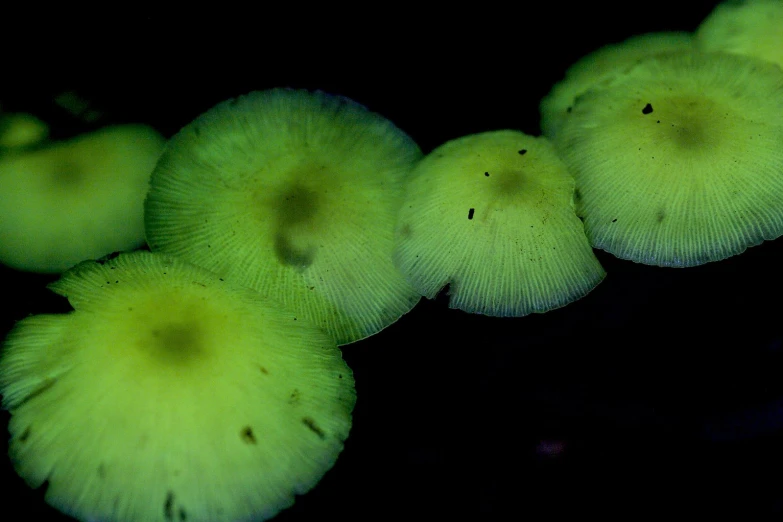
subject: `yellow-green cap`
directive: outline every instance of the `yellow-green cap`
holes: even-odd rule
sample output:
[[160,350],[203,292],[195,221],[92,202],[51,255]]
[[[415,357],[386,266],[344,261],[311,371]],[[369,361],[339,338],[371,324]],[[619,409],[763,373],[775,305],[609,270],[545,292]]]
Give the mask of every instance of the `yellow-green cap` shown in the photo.
[[420,297],[391,264],[394,224],[409,171],[422,154],[416,144],[390,121],[343,97],[301,90],[274,89],[252,93],[217,105],[181,130],[171,141],[152,175],[145,213],[147,238],[152,250],[171,253],[212,270],[233,281],[275,298],[325,329],[341,345],[378,332],[410,310]]
[[440,146],[423,159],[414,171],[400,215],[396,236],[395,263],[423,296],[434,298],[441,289],[449,284],[450,307],[491,316],[520,316],[561,307],[585,295],[601,281],[605,274],[591,248],[573,208],[574,181],[547,138],[529,136],[517,131],[503,130],[462,137]]
[[161,254],[139,251],[101,262],[87,261],[68,271],[49,288],[68,299],[75,310],[69,314],[32,316],[19,322],[7,338],[0,362],[0,386],[4,407],[10,411],[10,456],[18,473],[32,488],[47,483],[46,500],[54,507],[81,520],[211,522],[267,519],[293,503],[295,495],[309,491],[335,462],[349,432],[355,395],[352,375],[334,342],[316,327],[251,290],[231,285],[212,273]]
[[660,266],[692,266],[726,258],[783,234],[783,71],[775,65],[752,58],[720,53],[685,52],[662,55],[644,60],[625,74],[581,96],[554,141],[577,181],[577,213],[584,218],[585,230],[593,245],[624,259]]
[[157,131],[145,125],[121,125],[106,128],[39,148],[8,153],[0,158],[0,262],[19,270],[52,273],[60,272],[86,259],[95,259],[116,251],[132,250],[144,245],[143,205],[151,172],[163,148],[164,140]]

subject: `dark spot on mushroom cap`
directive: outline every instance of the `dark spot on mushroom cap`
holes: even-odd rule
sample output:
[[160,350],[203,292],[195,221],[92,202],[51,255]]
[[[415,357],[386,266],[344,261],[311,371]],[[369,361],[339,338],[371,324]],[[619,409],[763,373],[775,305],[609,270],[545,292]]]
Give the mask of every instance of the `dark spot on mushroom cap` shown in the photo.
[[295,186],[289,191],[283,194],[278,204],[277,215],[280,225],[286,227],[307,223],[313,220],[317,213],[318,205],[318,196],[312,191],[300,186]]
[[275,236],[274,249],[275,253],[278,259],[282,264],[303,270],[309,267],[313,263],[315,252],[314,248],[303,250],[295,248],[284,234],[280,233]]
[[155,355],[169,361],[183,362],[189,360],[203,352],[202,337],[200,329],[195,325],[188,322],[182,323],[171,323],[163,325],[150,331],[154,345],[151,345]]
[[174,499],[174,495],[172,491],[168,491],[164,505],[164,518],[167,520],[172,521],[173,519]]
[[527,153],[527,150],[526,149],[522,149],[518,151],[519,156],[520,155],[523,155]]
[[470,208],[468,214],[468,219],[471,220],[473,219],[474,213],[474,208]]
[[309,228],[313,223],[317,215],[319,199],[316,193],[302,186],[295,186],[279,196],[275,209],[277,216],[278,229],[274,241],[274,250],[281,263],[290,266],[301,269],[306,269],[312,264],[315,253],[315,247],[304,248],[294,244],[297,232],[304,227]]
[[617,218],[615,218],[612,220],[612,224],[613,223],[617,222]]
[[645,115],[652,113],[653,111],[652,105],[649,103],[647,103],[642,110],[642,113]]
[[74,190],[90,181],[86,175],[84,170],[81,165],[74,161],[64,161],[60,164],[51,173],[51,180],[52,186],[61,188],[65,190]]
[[247,444],[251,444],[255,445],[257,442],[251,427],[246,425],[241,431],[241,439]]
[[489,172],[484,172],[484,176],[487,177],[489,177],[490,173],[489,175]]
[[322,429],[319,427],[313,419],[308,417],[303,417],[302,421],[305,425],[309,429],[318,436],[322,440],[326,438],[326,436]]

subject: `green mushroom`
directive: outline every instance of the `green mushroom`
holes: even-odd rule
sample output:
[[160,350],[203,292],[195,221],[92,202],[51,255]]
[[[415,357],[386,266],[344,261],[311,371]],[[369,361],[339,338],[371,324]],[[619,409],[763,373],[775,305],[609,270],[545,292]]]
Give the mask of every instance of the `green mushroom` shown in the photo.
[[35,148],[9,152],[0,157],[0,262],[18,270],[48,273],[61,272],[86,259],[95,259],[113,252],[134,250],[144,245],[143,203],[148,187],[149,177],[166,141],[156,130],[144,125],[119,125],[105,128],[61,142],[54,142]]
[[593,245],[624,259],[658,266],[687,267],[724,259],[783,233],[783,70],[773,64],[735,55],[692,51],[659,55],[639,62],[635,67],[581,96],[554,141],[577,181],[577,213],[583,217],[586,232]]
[[573,207],[574,180],[546,137],[530,137],[516,130],[487,132],[455,139],[435,149],[415,168],[400,215],[396,233],[395,264],[422,295],[432,299],[449,284],[450,307],[491,316],[522,316],[561,307],[587,294],[604,278],[605,272],[595,256]]
[[278,300],[326,330],[341,345],[375,334],[414,307],[420,296],[395,269],[392,260],[395,221],[409,173],[421,154],[417,145],[391,122],[346,98],[302,90],[276,89],[253,93],[219,104],[192,122],[173,137],[151,177],[150,189],[145,206],[146,231],[150,249],[177,255]]
[[268,519],[294,502],[295,496],[309,491],[334,464],[349,433],[355,397],[353,377],[334,342],[314,326],[249,289],[234,286],[206,270],[163,255],[142,251],[99,262],[85,261],[65,273],[49,288],[68,299],[75,311],[58,315],[37,315],[21,320],[8,335],[0,361],[0,387],[4,408],[11,412],[9,454],[19,475],[34,489],[47,483],[46,501],[57,509],[82,521],[212,522]]

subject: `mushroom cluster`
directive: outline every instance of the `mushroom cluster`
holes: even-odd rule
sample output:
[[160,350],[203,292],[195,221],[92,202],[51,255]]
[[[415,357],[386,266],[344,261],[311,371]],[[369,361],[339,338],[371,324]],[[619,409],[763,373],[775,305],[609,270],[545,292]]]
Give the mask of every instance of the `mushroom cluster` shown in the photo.
[[[669,267],[688,267],[724,259],[783,233],[783,72],[770,52],[779,49],[779,1],[748,2],[749,20],[772,20],[771,25],[740,24],[724,31],[745,34],[752,50],[721,37],[722,6],[697,33],[646,34],[602,49],[578,62],[540,103],[543,137],[510,129],[482,132],[449,140],[426,154],[394,123],[349,99],[323,92],[280,88],[254,92],[218,104],[181,129],[165,146],[158,132],[141,126],[107,128],[67,142],[47,142],[45,124],[19,117],[0,137],[0,262],[18,269],[65,273],[49,287],[74,307],[70,314],[29,316],[15,325],[0,353],[0,393],[11,416],[9,453],[19,475],[34,489],[48,483],[46,501],[78,520],[211,522],[270,519],[314,486],[335,463],[351,428],[356,396],[353,375],[338,348],[380,332],[412,309],[423,296],[432,300],[447,287],[450,307],[487,316],[518,317],[563,307],[589,294],[606,276],[593,247],[636,262]],[[150,249],[100,258],[104,253],[137,249],[145,240]]]

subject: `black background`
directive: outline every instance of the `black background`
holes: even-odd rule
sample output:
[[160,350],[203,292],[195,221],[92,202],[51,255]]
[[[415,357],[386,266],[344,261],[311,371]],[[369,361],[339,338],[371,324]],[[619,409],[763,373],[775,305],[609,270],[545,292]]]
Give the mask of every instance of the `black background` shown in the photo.
[[[783,425],[783,352],[779,297],[783,288],[783,242],[761,244],[734,258],[696,268],[672,269],[643,266],[596,252],[609,276],[587,297],[562,309],[518,319],[486,318],[447,309],[447,297],[424,302],[380,334],[342,349],[356,376],[358,398],[351,435],[337,464],[316,488],[275,519],[281,522],[339,517],[344,520],[455,518],[485,520],[570,515],[715,514],[731,511],[783,511],[778,478],[783,460],[776,425]],[[538,135],[538,102],[574,61],[597,47],[648,31],[693,30],[716,3],[662,1],[651,4],[565,6],[559,3],[449,8],[434,15],[401,6],[372,6],[372,10],[295,6],[290,14],[238,12],[180,16],[137,13],[107,16],[100,22],[69,18],[54,29],[33,24],[27,29],[38,47],[17,44],[9,54],[0,93],[5,109],[34,111],[53,122],[53,137],[68,137],[91,127],[65,115],[49,102],[55,93],[74,88],[108,114],[100,123],[135,121],[152,124],[168,136],[219,101],[253,90],[282,86],[318,89],[349,97],[392,120],[415,139],[426,153],[443,142],[463,135],[508,127]],[[43,286],[54,278],[1,270],[0,283],[7,308],[0,318],[0,334],[25,315],[66,309]],[[42,502],[42,493],[28,490],[3,459],[3,519],[66,520]],[[542,442],[562,442],[563,451],[551,456],[540,450]]]

